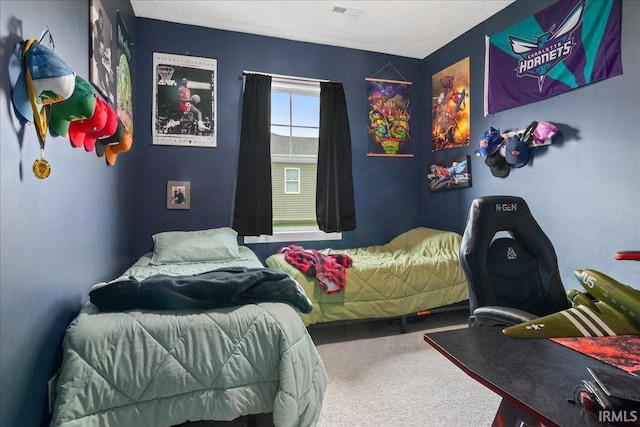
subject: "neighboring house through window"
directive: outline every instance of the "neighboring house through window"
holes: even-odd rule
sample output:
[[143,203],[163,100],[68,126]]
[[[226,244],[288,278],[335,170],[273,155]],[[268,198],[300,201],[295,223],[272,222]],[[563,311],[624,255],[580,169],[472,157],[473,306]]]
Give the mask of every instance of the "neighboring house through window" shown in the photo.
[[316,218],[316,184],[319,124],[320,87],[318,81],[310,81],[305,79],[287,78],[273,76],[271,90],[271,160],[272,176],[273,236],[245,237],[246,243],[341,239],[341,233],[325,233],[319,230]]
[[284,194],[300,194],[300,168],[292,168],[284,167]]

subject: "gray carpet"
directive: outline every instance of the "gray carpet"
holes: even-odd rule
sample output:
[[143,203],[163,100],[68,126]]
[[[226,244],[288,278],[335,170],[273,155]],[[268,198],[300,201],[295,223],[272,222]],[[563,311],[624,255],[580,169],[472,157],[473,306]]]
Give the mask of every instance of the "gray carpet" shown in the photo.
[[323,328],[310,331],[329,376],[329,384],[324,400],[319,427],[364,426],[368,427],[383,426],[430,426],[473,427],[490,426],[500,401],[498,396],[471,378],[424,341],[424,333],[428,331],[466,327],[468,310],[434,314],[421,319],[423,323],[407,323],[407,334],[399,334],[399,322],[379,321]]
[[[401,335],[399,321],[375,321],[318,327],[313,327],[309,330],[328,373],[329,379],[318,427],[479,427],[490,426],[500,402],[500,397],[472,379],[423,340],[424,332],[466,327],[468,313],[467,309],[430,315],[408,323],[406,333]],[[226,427],[247,426],[247,418],[243,418],[229,422],[193,423],[189,426]],[[272,426],[270,415],[262,414],[258,416],[258,427]]]

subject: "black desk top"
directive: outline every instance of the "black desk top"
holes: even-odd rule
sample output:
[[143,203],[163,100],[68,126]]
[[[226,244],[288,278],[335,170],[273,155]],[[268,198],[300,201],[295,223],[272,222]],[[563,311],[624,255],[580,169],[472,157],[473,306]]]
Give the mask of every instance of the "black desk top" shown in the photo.
[[441,353],[473,378],[498,394],[515,406],[539,420],[546,426],[577,427],[608,425],[597,422],[597,415],[590,414],[579,405],[568,403],[567,398],[573,398],[575,388],[581,384],[582,380],[591,378],[586,366],[614,369],[609,365],[556,343],[546,339],[534,340],[512,339],[502,334],[500,328],[484,327],[477,327],[425,334],[424,339]]

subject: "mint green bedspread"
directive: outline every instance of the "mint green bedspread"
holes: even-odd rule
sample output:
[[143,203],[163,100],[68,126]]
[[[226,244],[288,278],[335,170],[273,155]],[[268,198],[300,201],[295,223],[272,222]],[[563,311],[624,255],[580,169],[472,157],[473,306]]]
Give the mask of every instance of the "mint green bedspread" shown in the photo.
[[[59,372],[52,426],[78,427],[95,426],[172,426],[188,421],[211,420],[230,420],[249,414],[272,413],[275,426],[312,426],[317,423],[327,382],[327,374],[311,338],[295,310],[285,303],[263,303],[203,311],[159,311],[133,310],[124,312],[102,313],[91,303],[87,303],[66,330],[63,346],[63,364]],[[143,262],[131,269],[154,269]]]
[[460,235],[453,232],[420,227],[408,231],[396,237],[386,244],[352,249],[328,249],[320,251],[328,254],[345,253],[352,257],[353,265],[346,269],[346,288],[335,294],[326,294],[314,278],[306,276],[287,262],[282,254],[274,254],[266,259],[267,266],[286,272],[299,282],[313,303],[313,311],[308,314],[299,314],[306,325],[343,320],[383,318],[402,316],[468,300],[467,283],[459,262]]

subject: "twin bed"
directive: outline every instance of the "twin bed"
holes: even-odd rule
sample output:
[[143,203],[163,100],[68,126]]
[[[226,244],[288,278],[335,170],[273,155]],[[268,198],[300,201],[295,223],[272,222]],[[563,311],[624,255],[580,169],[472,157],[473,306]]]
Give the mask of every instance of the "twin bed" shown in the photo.
[[301,315],[305,325],[348,320],[391,318],[398,317],[403,318],[403,333],[406,316],[442,307],[465,308],[468,297],[467,283],[459,262],[460,235],[453,232],[420,227],[401,234],[386,244],[350,249],[327,249],[319,252],[330,255],[345,254],[352,258],[352,265],[346,269],[346,287],[337,293],[327,294],[314,277],[307,276],[285,260],[283,253],[272,255],[265,260],[267,266],[286,272],[299,282],[313,303],[313,309],[310,313]]
[[[279,272],[265,269],[254,253],[245,247],[238,247],[235,231],[230,228],[194,232],[171,232],[154,235],[154,252],[144,256],[115,281],[96,285],[90,294],[91,298],[67,329],[63,343],[63,363],[60,369],[51,426],[173,426],[189,421],[212,420],[231,420],[245,415],[272,413],[275,426],[310,426],[317,423],[327,382],[326,372],[312,340],[300,319],[296,306],[306,310],[304,293]],[[215,291],[228,285],[218,277],[210,278],[207,271],[231,271],[233,287],[241,283],[243,291],[235,294]],[[162,297],[150,302],[144,286],[155,286],[157,277],[173,278]],[[294,305],[289,295],[284,298],[289,302],[278,302],[279,295],[259,291],[274,286],[287,288],[297,299]],[[189,275],[201,279],[196,289],[190,289]],[[130,307],[146,301],[148,308],[138,309]],[[249,284],[238,276],[251,279]],[[203,303],[216,308],[202,308]],[[152,309],[155,304],[165,309]]]
[[335,294],[326,294],[314,278],[308,277],[286,262],[282,253],[268,257],[265,267],[250,249],[237,244],[237,233],[229,228],[188,232],[168,232],[154,235],[154,251],[143,256],[118,279],[94,286],[87,302],[67,329],[63,343],[63,363],[59,371],[51,427],[63,427],[133,425],[173,426],[189,421],[212,420],[229,421],[245,415],[272,413],[275,426],[313,426],[318,422],[328,376],[305,325],[343,320],[399,317],[434,308],[458,303],[468,298],[466,282],[457,260],[461,236],[455,233],[423,228],[408,231],[385,245],[354,249],[321,251],[327,254],[347,254],[354,262],[346,271],[346,287]]

